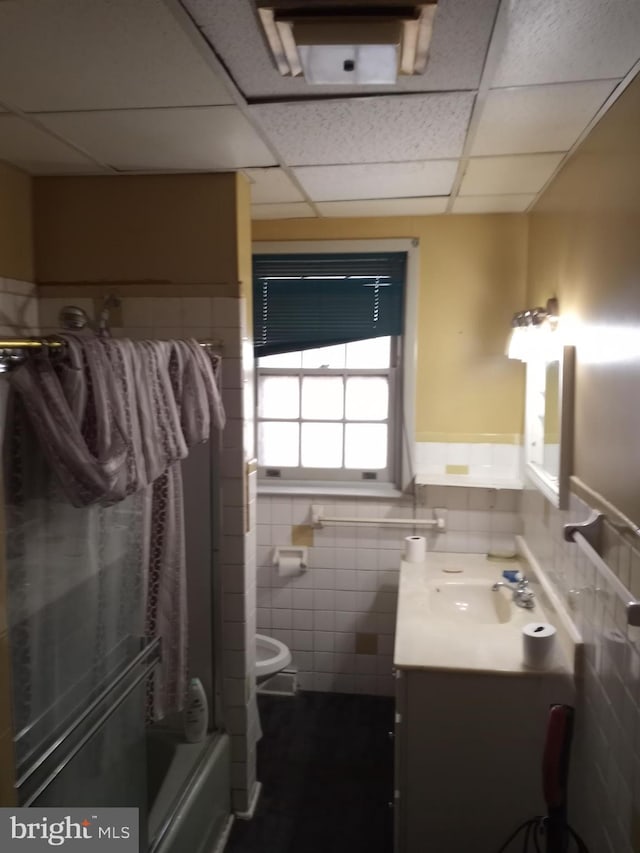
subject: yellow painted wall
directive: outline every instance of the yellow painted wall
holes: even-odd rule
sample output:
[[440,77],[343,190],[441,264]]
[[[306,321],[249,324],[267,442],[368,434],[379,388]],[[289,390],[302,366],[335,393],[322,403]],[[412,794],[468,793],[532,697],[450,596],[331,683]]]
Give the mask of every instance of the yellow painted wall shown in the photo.
[[478,216],[444,216],[355,219],[254,221],[253,240],[314,240],[420,238],[420,285],[418,319],[416,439],[420,441],[510,441],[523,431],[524,375],[521,363],[507,360],[504,351],[512,314],[524,307],[526,278],[527,226],[525,215],[486,215]]
[[234,173],[220,174],[38,178],[34,179],[36,274],[38,282],[138,282],[151,281],[208,284],[238,284],[237,214],[237,179]]
[[32,187],[31,179],[28,175],[0,161],[0,276],[25,281],[32,281],[34,276],[33,265]]
[[561,318],[570,343],[576,343],[575,475],[640,524],[640,271],[640,77],[636,79],[594,129],[541,198],[530,217],[528,304],[541,303],[552,294],[559,296]]
[[246,178],[238,172],[236,178],[236,228],[238,277],[240,285],[240,293],[245,299],[245,317],[248,331],[252,330],[253,317],[252,312],[253,296],[252,279],[252,235],[250,186]]

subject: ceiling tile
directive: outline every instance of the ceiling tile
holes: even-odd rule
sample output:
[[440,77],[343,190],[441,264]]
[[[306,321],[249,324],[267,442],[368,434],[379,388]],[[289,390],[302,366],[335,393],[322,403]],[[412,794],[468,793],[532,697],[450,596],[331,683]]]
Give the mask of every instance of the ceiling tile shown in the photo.
[[564,154],[540,154],[476,158],[470,159],[460,189],[460,195],[481,195],[526,194],[539,192],[562,160]]
[[471,93],[395,96],[269,104],[255,106],[250,109],[286,163],[290,165],[305,165],[388,162],[456,157],[461,154],[474,97]]
[[283,169],[276,167],[261,169],[244,169],[244,173],[251,183],[251,200],[255,204],[304,201],[303,195]]
[[454,200],[452,207],[452,213],[491,213],[514,212],[524,212],[535,199],[536,194],[515,194],[511,195],[481,196],[473,196],[459,197]]
[[195,170],[232,169],[253,166],[273,165],[276,161],[238,108],[229,106],[159,109],[72,113],[43,114],[38,117],[44,124],[104,162],[120,170]]
[[275,68],[256,23],[255,11],[251,0],[183,0],[183,4],[210,41],[247,99],[262,97],[339,94],[403,91],[429,91],[477,88],[479,82],[492,29],[498,0],[439,0],[436,20],[427,69],[423,75],[399,78],[397,86],[374,86],[360,87],[338,86],[310,86],[302,78],[282,78]]
[[372,217],[395,216],[418,216],[445,213],[448,197],[428,197],[426,198],[400,198],[377,200],[355,201],[341,201],[323,202],[316,204],[321,215],[327,217]]
[[251,213],[252,219],[280,219],[311,218],[317,216],[311,206],[305,203],[275,203],[273,204],[254,204],[251,208]]
[[623,77],[640,57],[640,3],[635,0],[518,0],[511,0],[509,7],[507,36],[503,52],[492,85],[496,87]]
[[614,80],[601,82],[577,83],[502,89],[489,91],[471,150],[472,155],[482,155],[564,151],[570,148],[609,95],[615,85]]
[[44,131],[17,116],[3,113],[0,117],[0,160],[5,160],[33,174],[61,174],[74,173],[93,174],[106,171],[100,166],[71,147],[67,146]]
[[370,164],[335,166],[302,167],[293,169],[294,174],[311,199],[315,201],[340,201],[345,200],[432,196],[449,195],[456,173],[457,161],[453,160],[423,162]]
[[0,3],[0,98],[25,111],[51,111],[118,108],[228,104],[233,102],[223,83],[217,78],[204,56],[184,31],[165,3],[151,0],[58,0],[54,3],[35,0]]

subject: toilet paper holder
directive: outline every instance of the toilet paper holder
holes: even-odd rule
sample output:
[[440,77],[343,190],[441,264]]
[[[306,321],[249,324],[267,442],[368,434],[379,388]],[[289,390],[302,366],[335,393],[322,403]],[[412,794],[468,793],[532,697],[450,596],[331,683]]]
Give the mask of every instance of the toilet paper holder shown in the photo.
[[299,560],[299,569],[306,569],[308,564],[308,547],[284,546],[275,547],[272,561],[274,566],[280,566],[282,561]]

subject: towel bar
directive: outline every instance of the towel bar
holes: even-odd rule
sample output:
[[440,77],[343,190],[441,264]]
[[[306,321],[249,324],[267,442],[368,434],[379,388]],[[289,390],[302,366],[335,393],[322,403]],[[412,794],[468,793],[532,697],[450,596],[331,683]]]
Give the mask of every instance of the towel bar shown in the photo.
[[568,524],[564,525],[564,537],[566,541],[575,543],[586,556],[599,573],[623,602],[625,607],[628,625],[640,628],[640,603],[625,586],[607,564],[596,550],[601,540],[602,523],[606,517],[601,513],[595,512],[585,522]]

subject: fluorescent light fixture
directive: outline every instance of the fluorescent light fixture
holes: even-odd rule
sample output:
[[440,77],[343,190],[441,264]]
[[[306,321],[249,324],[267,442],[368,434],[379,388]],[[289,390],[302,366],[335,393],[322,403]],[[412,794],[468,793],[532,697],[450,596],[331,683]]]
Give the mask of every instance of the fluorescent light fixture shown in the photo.
[[286,23],[281,21],[277,21],[278,32],[290,69],[292,76],[300,76],[303,72],[303,67],[300,60],[296,43],[294,39],[291,27]]
[[397,79],[403,25],[397,21],[365,21],[349,19],[334,22],[312,19],[293,22],[292,35],[298,48],[305,78],[309,84],[393,85]]
[[273,10],[268,8],[259,8],[258,13],[268,43],[273,57],[279,72],[283,76],[287,76],[291,75],[291,67],[283,46],[275,19]]
[[397,82],[398,50],[394,45],[311,45],[298,47],[305,79],[309,84],[391,85]]
[[425,72],[437,2],[421,3],[409,0],[395,10],[377,0],[371,0],[370,4],[334,4],[325,0],[313,0],[307,5],[294,7],[286,0],[258,0],[258,11],[268,44],[280,75],[294,77],[303,75],[308,84],[327,85],[394,85],[399,75],[412,75]]
[[404,72],[407,73],[422,74],[426,69],[428,58],[428,53],[432,36],[435,16],[437,7],[437,3],[430,3],[423,6],[418,23],[418,35],[413,72]]

